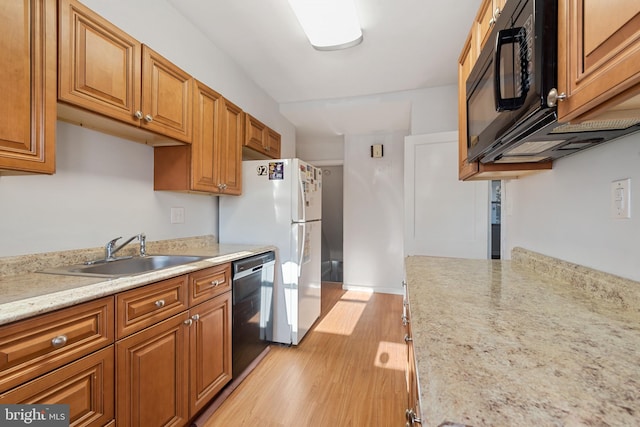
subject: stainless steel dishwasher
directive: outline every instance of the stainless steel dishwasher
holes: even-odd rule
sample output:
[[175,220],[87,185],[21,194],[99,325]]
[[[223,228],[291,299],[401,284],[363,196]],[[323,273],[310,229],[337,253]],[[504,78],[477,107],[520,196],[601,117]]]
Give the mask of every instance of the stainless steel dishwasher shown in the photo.
[[275,253],[272,251],[233,262],[232,307],[233,326],[232,331],[232,377],[236,378],[265,350],[272,338],[273,329],[273,287],[275,267]]

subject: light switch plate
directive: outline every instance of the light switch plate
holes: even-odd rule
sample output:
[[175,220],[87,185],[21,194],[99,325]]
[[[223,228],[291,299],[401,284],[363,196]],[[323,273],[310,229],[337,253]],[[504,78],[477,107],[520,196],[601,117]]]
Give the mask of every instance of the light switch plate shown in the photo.
[[184,208],[182,207],[172,207],[171,210],[170,216],[170,220],[171,224],[181,224],[185,222],[185,217]]
[[611,182],[611,214],[614,219],[626,219],[631,217],[630,206],[631,201],[630,190],[630,178],[619,180]]

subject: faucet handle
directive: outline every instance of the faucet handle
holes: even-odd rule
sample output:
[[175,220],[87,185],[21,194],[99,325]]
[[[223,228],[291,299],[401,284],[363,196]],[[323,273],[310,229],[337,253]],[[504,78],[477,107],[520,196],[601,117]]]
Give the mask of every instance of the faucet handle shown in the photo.
[[145,233],[141,233],[138,235],[138,239],[140,244],[140,256],[142,257],[146,256],[146,237]]
[[105,246],[105,258],[107,259],[111,259],[113,255],[113,250],[115,245],[118,240],[122,238],[122,236],[120,236],[109,241]]

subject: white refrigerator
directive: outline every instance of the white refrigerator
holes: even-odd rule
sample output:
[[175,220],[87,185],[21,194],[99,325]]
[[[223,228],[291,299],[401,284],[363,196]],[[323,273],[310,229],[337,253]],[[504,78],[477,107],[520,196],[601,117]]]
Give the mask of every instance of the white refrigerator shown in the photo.
[[298,159],[243,161],[242,195],[219,197],[219,243],[259,244],[272,245],[278,247],[278,254],[273,297],[273,335],[271,341],[297,345],[319,317],[321,304],[321,209],[322,181],[321,170]]

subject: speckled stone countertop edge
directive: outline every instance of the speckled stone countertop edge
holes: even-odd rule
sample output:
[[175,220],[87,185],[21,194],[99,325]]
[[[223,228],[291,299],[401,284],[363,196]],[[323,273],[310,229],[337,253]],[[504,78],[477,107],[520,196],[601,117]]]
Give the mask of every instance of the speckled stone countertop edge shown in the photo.
[[[11,268],[16,274],[0,277],[0,325],[6,324],[113,294],[180,275],[269,251],[277,251],[276,247],[268,245],[248,245],[218,244],[208,236],[201,237],[171,240],[150,246],[150,253],[198,255],[209,257],[204,260],[138,275],[113,278],[88,277],[38,273],[39,269],[59,266],[58,261],[78,263],[77,256],[80,260],[93,259],[82,250],[43,254],[44,261],[39,262],[36,255],[12,257],[12,262],[19,263],[19,258],[27,259],[23,267],[27,272],[20,273],[18,269]],[[36,265],[36,272],[28,271]],[[6,259],[0,259],[0,265]]]
[[552,257],[519,247],[512,249],[511,255],[514,266],[528,269],[544,277],[554,280],[563,282],[582,290],[591,297],[608,301],[626,310],[640,311],[640,282],[635,281]]

